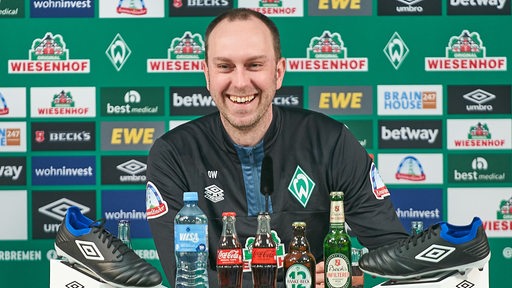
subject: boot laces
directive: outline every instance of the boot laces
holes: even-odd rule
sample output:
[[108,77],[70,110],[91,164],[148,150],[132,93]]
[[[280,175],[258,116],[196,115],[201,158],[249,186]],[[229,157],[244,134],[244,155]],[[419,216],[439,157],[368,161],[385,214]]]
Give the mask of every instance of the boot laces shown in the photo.
[[418,233],[414,230],[411,236],[402,240],[400,240],[398,247],[399,248],[399,252],[402,253],[403,249],[409,250],[410,247],[414,247],[418,245],[418,241],[421,241],[419,242],[424,244],[425,240],[429,240],[433,237],[431,236],[436,236],[438,235],[437,226],[439,225],[432,225],[432,226],[428,228],[428,229]]
[[119,255],[116,256],[119,258],[131,249],[123,242],[112,234],[105,228],[105,224],[106,220],[104,219],[100,219],[90,224],[89,227],[93,229],[92,232],[98,234],[98,238],[101,239],[102,243],[107,242],[107,248],[111,248],[113,245],[112,254],[119,250]]

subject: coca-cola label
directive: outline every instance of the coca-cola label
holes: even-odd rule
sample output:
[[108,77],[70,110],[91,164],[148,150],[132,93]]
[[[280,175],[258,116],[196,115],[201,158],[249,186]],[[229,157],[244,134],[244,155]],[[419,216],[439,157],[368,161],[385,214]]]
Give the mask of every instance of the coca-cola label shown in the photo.
[[276,254],[276,249],[275,247],[271,248],[254,248],[253,246],[252,253],[252,259],[251,264],[272,264],[277,265]]
[[217,250],[217,265],[240,265],[243,263],[242,260],[242,250],[241,248],[239,249],[221,249]]

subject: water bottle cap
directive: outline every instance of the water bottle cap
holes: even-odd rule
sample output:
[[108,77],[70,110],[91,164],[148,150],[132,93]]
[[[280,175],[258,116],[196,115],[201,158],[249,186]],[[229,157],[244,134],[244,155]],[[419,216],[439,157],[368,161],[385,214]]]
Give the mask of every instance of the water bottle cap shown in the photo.
[[196,201],[198,200],[198,196],[197,192],[184,192],[183,196],[183,200],[186,201]]

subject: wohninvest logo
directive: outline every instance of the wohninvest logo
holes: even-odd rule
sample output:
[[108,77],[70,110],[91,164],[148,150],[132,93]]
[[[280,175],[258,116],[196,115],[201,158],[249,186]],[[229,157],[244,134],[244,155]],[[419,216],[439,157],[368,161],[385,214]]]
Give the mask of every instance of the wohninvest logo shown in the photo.
[[95,184],[96,166],[96,161],[94,156],[34,156],[32,159],[32,185],[91,185]]
[[204,43],[201,34],[188,31],[183,34],[183,36],[174,38],[171,43],[168,49],[168,59],[147,59],[147,73],[163,72],[167,73],[196,72],[202,72],[204,57]]
[[51,73],[90,73],[90,59],[77,59],[73,60],[69,59],[69,51],[66,47],[63,37],[59,34],[55,34],[48,32],[41,38],[37,38],[33,40],[31,48],[29,50],[29,60],[8,60],[8,70],[10,74]]
[[467,30],[463,30],[460,35],[451,37],[448,42],[448,47],[445,48],[446,52],[446,57],[425,57],[425,70],[428,71],[507,71],[507,57],[486,57],[486,47],[484,47],[479,33],[475,32],[470,32]]
[[[146,190],[105,190],[101,191],[102,214],[106,220],[106,228],[116,232],[118,221],[121,220],[128,220],[130,223],[132,238],[151,238],[151,234],[148,227],[145,202],[146,196]],[[121,201],[118,199],[124,199]]]
[[31,0],[30,11],[31,18],[65,17],[94,17],[95,1],[91,0]]
[[286,68],[290,72],[355,72],[368,71],[368,58],[352,58],[347,56],[347,50],[339,33],[336,32],[332,33],[326,30],[319,36],[312,38],[306,51],[307,58],[287,58]]

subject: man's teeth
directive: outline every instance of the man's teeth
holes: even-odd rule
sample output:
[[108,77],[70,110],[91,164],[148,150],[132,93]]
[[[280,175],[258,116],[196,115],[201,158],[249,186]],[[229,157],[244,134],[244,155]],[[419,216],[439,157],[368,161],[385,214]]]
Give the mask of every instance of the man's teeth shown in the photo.
[[241,103],[249,102],[255,98],[252,94],[251,96],[246,96],[242,97],[238,96],[230,96],[230,100],[234,102]]

